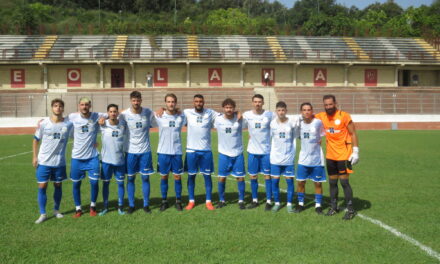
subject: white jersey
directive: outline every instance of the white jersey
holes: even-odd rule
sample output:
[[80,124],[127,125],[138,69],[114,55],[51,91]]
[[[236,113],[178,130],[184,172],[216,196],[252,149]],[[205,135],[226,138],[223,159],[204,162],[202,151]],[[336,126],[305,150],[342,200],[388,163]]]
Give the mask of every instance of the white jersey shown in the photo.
[[218,152],[222,154],[230,157],[234,157],[238,156],[243,153],[242,132],[242,124],[243,120],[237,120],[236,116],[232,119],[227,119],[223,114],[215,119],[214,126],[217,130],[218,138]]
[[280,165],[285,166],[294,164],[295,154],[296,151],[295,132],[297,125],[297,120],[289,116],[286,121],[282,123],[277,118],[273,120],[270,125],[271,131],[272,145],[270,155],[270,163],[274,165]]
[[34,138],[41,142],[38,154],[38,164],[41,165],[53,167],[62,167],[66,165],[65,156],[65,152],[70,133],[73,127],[72,123],[65,118],[63,122],[53,123],[49,118],[45,118],[39,125],[35,133]]
[[170,115],[164,112],[161,117],[156,116],[156,121],[159,128],[159,140],[157,153],[163,154],[174,155],[182,155],[181,131],[182,127],[186,124],[186,119],[184,115],[180,114]]
[[275,116],[273,112],[267,111],[266,110],[261,114],[256,114],[252,111],[248,111],[243,114],[243,118],[246,122],[248,129],[250,138],[248,143],[247,152],[253,154],[257,155],[270,154],[270,123]]
[[119,119],[124,122],[127,126],[127,136],[126,140],[125,149],[128,153],[137,154],[145,153],[151,151],[149,132],[150,128],[156,126],[154,114],[150,109],[146,108],[142,108],[140,115],[132,112],[131,108],[125,110],[120,114]]
[[118,125],[110,125],[109,120],[105,120],[105,125],[101,126],[101,131],[102,151],[101,149],[102,162],[109,164],[115,165],[119,166],[125,164],[124,153],[124,142],[126,127],[123,121],[119,121]]
[[302,120],[298,129],[299,135],[298,137],[301,139],[301,148],[299,156],[298,164],[306,166],[324,166],[324,157],[320,142],[321,141],[321,137],[325,135],[325,131],[322,123],[320,119],[314,118],[311,123],[307,124]]
[[78,111],[77,113],[71,113],[68,118],[73,123],[74,129],[74,140],[72,152],[72,158],[84,160],[96,157],[99,153],[96,149],[96,141],[98,132],[100,131],[98,121],[102,117],[107,117],[107,114],[103,113],[91,112],[89,118],[82,117]]
[[211,151],[211,130],[213,126],[215,118],[221,114],[211,109],[204,109],[200,114],[194,109],[185,109],[184,112],[187,122],[187,152],[196,151]]

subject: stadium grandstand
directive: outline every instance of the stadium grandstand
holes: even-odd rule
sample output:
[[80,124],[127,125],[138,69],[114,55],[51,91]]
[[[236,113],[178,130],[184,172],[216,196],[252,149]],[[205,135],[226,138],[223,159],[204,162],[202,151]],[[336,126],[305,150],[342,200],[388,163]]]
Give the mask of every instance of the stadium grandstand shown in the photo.
[[[112,102],[127,108],[129,91],[138,90],[144,94],[144,105],[154,109],[163,104],[163,95],[169,91],[176,93],[181,107],[190,107],[194,93],[204,93],[208,106],[219,110],[221,100],[228,96],[236,99],[241,110],[249,108],[251,95],[257,92],[266,96],[267,108],[272,109],[278,100],[286,100],[293,109],[297,109],[302,102],[307,101],[320,105],[323,93],[332,93],[336,95],[342,108],[354,114],[440,114],[440,51],[438,46],[419,38],[387,38],[284,36],[258,36],[224,35],[218,36],[188,35],[145,36],[139,35],[0,35],[0,117],[39,117],[47,115],[47,104],[52,98],[61,97],[66,101],[66,112],[76,111],[76,103],[79,96],[91,96],[96,110],[104,109],[105,105]],[[150,73],[151,83],[146,82]],[[270,77],[265,79],[266,72]]]

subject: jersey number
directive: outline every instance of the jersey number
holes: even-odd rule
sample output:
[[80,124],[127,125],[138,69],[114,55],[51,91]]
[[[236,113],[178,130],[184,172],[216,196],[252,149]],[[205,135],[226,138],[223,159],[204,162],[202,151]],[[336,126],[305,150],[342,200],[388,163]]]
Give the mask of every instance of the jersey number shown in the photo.
[[261,123],[255,123],[255,128],[257,129],[261,129]]
[[310,133],[308,132],[304,132],[303,137],[305,139],[309,139],[310,137]]
[[228,127],[226,128],[225,129],[225,133],[232,133],[232,128]]
[[202,116],[198,116],[196,122],[198,123],[202,123],[203,119],[203,117]]
[[89,127],[86,125],[82,126],[81,129],[82,133],[86,133],[89,132]]
[[334,132],[334,128],[332,126],[330,129],[329,127],[329,132],[333,134]]
[[136,122],[136,128],[142,128],[142,122]]
[[119,135],[119,131],[112,131],[112,137],[118,137]]
[[169,121],[169,127],[175,127],[176,125],[175,126],[175,121]]
[[54,133],[53,136],[54,139],[61,139],[61,133]]
[[284,132],[279,132],[279,138],[286,138],[286,133]]

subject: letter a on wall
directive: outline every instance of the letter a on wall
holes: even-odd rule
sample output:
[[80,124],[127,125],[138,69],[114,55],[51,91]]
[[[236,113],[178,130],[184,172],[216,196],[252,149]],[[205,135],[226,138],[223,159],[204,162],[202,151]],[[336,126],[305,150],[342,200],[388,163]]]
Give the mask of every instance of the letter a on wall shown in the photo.
[[220,68],[209,68],[208,71],[208,78],[209,86],[222,86],[222,69]]
[[[267,85],[270,86],[275,86],[275,69],[273,68],[263,68],[261,74],[261,84],[265,86]],[[267,81],[265,77],[266,75],[267,72],[268,74],[269,79],[267,83],[265,82]]]
[[81,70],[79,69],[67,69],[67,86],[70,87],[81,87]]
[[325,68],[315,68],[314,71],[314,85],[317,86],[326,86],[327,84],[327,69]]
[[365,86],[377,86],[378,76],[378,74],[377,69],[365,69],[365,76],[364,78]]
[[168,69],[166,68],[154,68],[154,86],[159,86],[164,87],[168,86]]
[[23,69],[11,69],[10,74],[11,88],[24,88],[25,86],[25,70]]

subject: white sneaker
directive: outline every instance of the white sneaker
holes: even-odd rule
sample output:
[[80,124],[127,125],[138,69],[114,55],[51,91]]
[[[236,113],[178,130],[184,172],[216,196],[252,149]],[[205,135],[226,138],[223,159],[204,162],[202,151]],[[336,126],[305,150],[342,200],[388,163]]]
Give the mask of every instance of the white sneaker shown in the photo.
[[63,218],[64,216],[64,215],[60,213],[60,212],[56,210],[55,212],[54,210],[54,216],[59,219],[59,218]]
[[47,217],[46,214],[41,214],[39,218],[35,221],[35,224],[39,224],[45,221],[46,219],[47,221]]

